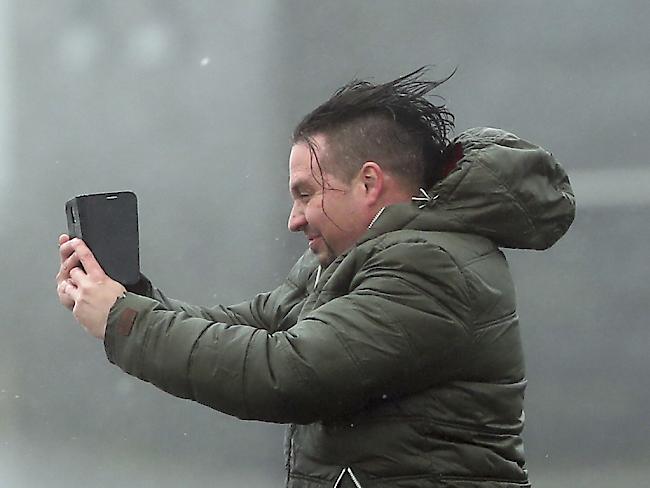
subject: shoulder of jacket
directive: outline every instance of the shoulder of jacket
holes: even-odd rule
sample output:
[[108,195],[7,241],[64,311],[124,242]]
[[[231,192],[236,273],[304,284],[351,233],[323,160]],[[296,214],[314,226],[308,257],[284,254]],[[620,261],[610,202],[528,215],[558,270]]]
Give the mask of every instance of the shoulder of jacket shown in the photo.
[[[389,232],[365,242],[350,252],[341,263],[341,268],[353,274],[359,273],[358,278],[365,275],[364,270],[382,268],[398,274],[414,273],[424,275],[438,274],[442,268],[450,269],[455,268],[458,276],[463,276],[462,264],[457,257],[452,242],[445,236],[451,233],[404,229],[396,231]],[[351,274],[350,279],[354,281]]]
[[367,247],[371,255],[394,246],[399,246],[407,252],[409,245],[421,245],[445,252],[455,261],[462,262],[473,258],[477,255],[498,250],[497,246],[488,239],[474,234],[429,230],[402,229],[384,234],[366,242],[361,247]]

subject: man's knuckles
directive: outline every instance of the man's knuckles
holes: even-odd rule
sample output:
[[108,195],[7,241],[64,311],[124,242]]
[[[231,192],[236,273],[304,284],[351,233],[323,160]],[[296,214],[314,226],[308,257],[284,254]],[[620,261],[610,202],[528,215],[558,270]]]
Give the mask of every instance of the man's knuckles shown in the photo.
[[84,245],[81,245],[75,249],[74,253],[79,260],[83,262],[91,259],[95,259],[88,247]]

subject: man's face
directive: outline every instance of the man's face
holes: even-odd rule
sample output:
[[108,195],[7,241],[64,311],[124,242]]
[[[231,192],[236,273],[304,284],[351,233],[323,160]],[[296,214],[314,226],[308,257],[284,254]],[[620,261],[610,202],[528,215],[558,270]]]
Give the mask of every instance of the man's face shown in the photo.
[[[339,255],[351,248],[365,232],[372,216],[368,217],[368,210],[364,202],[363,183],[358,176],[347,183],[326,170],[322,163],[320,168],[306,143],[297,143],[292,148],[289,160],[289,183],[293,204],[288,223],[289,230],[296,232],[301,231],[305,233],[311,250],[318,258],[321,265],[327,266]],[[325,139],[321,136],[316,136],[314,140],[318,146],[317,153],[319,161],[324,161]]]

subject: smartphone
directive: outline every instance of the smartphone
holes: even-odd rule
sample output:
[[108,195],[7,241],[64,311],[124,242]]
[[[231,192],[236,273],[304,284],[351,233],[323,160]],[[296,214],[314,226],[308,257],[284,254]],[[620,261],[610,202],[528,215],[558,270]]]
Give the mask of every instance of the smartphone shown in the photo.
[[67,201],[65,207],[69,237],[78,237],[86,243],[107,275],[124,285],[136,283],[140,279],[139,256],[139,245],[137,199],[136,195],[130,191],[81,195]]

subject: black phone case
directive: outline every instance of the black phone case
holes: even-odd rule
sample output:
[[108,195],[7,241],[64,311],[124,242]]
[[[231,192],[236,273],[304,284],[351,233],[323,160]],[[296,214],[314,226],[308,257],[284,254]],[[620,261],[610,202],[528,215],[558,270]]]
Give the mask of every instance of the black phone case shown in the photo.
[[140,279],[139,258],[139,246],[137,198],[133,191],[80,195],[66,202],[66,212],[69,236],[80,238],[87,244],[106,273],[113,279],[125,285],[135,283]]

